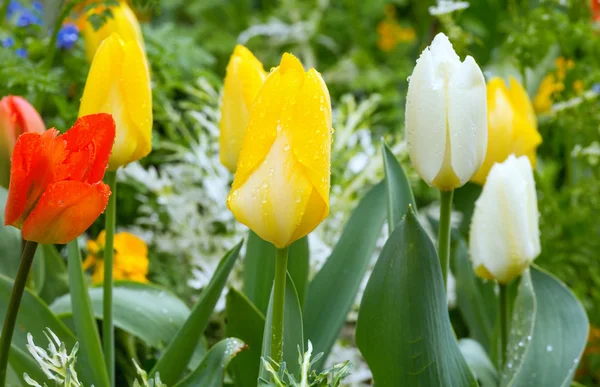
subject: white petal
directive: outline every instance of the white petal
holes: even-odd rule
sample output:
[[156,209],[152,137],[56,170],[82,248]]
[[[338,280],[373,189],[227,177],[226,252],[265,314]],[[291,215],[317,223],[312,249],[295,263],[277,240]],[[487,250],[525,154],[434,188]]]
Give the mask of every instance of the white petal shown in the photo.
[[459,66],[461,62],[459,57],[454,50],[452,45],[447,36],[443,33],[438,33],[434,38],[429,48],[433,58],[434,64],[434,68],[439,69],[447,68],[449,70],[448,74],[452,74],[455,70],[457,66]]
[[487,146],[487,104],[485,79],[479,67],[472,57],[468,56],[459,66],[451,78],[449,86],[448,101],[448,121],[450,133],[451,162],[453,171],[463,185],[477,172],[484,160]]

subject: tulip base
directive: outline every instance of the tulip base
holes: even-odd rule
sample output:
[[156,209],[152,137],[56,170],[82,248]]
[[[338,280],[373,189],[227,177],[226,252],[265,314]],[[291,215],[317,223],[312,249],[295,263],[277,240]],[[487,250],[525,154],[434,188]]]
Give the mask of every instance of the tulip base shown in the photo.
[[106,172],[105,179],[110,188],[111,192],[106,210],[105,227],[106,232],[104,254],[104,269],[103,292],[103,323],[102,327],[104,356],[107,370],[111,386],[114,386],[115,376],[114,334],[112,301],[113,297],[113,269],[114,247],[114,238],[116,218],[116,191],[117,187],[116,172]]
[[6,382],[7,368],[9,353],[13,334],[19,308],[25,287],[35,254],[38,243],[36,242],[27,241],[23,249],[19,266],[18,271],[15,278],[13,287],[0,339],[0,387],[4,387]]
[[287,275],[288,247],[281,249],[277,249],[276,256],[276,263],[274,284],[273,293],[273,300],[271,334],[272,338],[270,356],[277,365],[278,368],[283,359],[283,339],[284,321],[285,299],[286,279]]
[[442,273],[444,283],[444,287],[447,291],[447,279],[449,270],[450,252],[451,211],[454,190],[448,191],[440,191],[440,203],[441,201],[438,235],[438,251]]

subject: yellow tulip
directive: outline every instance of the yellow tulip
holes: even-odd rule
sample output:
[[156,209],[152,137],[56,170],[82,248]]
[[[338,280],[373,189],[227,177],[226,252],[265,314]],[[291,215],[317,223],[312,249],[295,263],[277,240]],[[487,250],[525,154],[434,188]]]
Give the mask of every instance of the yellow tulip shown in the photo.
[[232,172],[235,172],[242,145],[242,141],[247,127],[251,107],[255,97],[267,77],[262,64],[245,46],[237,45],[234,50],[229,62],[224,83],[223,99],[221,109],[220,132],[220,162]]
[[491,78],[487,85],[488,121],[488,141],[486,157],[481,167],[472,179],[473,182],[483,185],[490,170],[495,163],[503,162],[511,154],[518,156],[527,156],[535,169],[536,162],[536,149],[542,142],[542,138],[537,129],[537,122],[532,104],[526,92],[517,80],[511,77],[509,81],[510,86],[508,89],[502,78]]
[[100,11],[104,11],[105,7],[97,7],[88,13],[83,15],[83,20],[79,24],[84,38],[86,55],[89,61],[92,61],[95,53],[102,41],[108,37],[113,33],[118,33],[121,38],[126,42],[130,40],[137,40],[142,48],[144,48],[144,42],[143,37],[139,23],[134,12],[129,6],[126,1],[120,1],[118,6],[113,6],[109,7],[112,14],[112,18],[108,18],[99,30],[96,31],[88,20],[89,16]]
[[233,184],[227,203],[237,220],[246,225],[263,239],[272,243],[278,248],[283,248],[312,231],[329,213],[331,126],[331,105],[328,90],[319,73],[314,68],[305,73],[302,65],[295,56],[285,53],[282,58],[280,65],[271,72],[257,96],[250,114],[249,124],[245,135]]
[[114,171],[119,167],[144,157],[151,151],[152,121],[152,99],[148,64],[144,53],[138,41],[132,40],[125,42],[115,33],[103,41],[95,54],[87,80],[81,101],[79,116],[100,113],[111,113],[116,123],[116,137],[109,163],[109,170]]

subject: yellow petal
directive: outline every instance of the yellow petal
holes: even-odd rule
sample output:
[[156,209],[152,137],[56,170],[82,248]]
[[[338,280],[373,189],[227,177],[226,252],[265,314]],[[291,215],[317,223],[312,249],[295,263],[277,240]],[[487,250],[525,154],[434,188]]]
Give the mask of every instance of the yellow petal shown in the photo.
[[148,249],[146,244],[143,240],[136,236],[130,233],[126,232],[119,232],[114,237],[114,250],[121,255],[131,255],[138,256],[147,257],[148,253]]
[[518,111],[521,116],[524,117],[530,127],[537,128],[537,120],[533,106],[533,105],[526,91],[520,83],[513,77],[509,77],[509,87],[508,91],[514,108]]
[[536,112],[541,113],[545,113],[550,111],[553,102],[552,98],[553,94],[557,89],[557,84],[554,75],[550,74],[544,77],[541,82],[536,95],[534,98],[533,103]]
[[220,134],[220,160],[230,171],[235,172],[243,139],[248,123],[250,109],[254,100],[266,77],[262,64],[245,46],[237,45],[230,59],[224,83],[223,99],[221,109]]

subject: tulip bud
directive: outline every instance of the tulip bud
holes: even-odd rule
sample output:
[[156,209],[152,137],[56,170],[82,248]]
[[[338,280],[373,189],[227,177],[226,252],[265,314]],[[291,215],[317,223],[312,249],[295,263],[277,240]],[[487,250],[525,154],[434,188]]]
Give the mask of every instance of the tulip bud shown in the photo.
[[145,157],[151,151],[152,121],[152,99],[148,64],[144,53],[139,43],[135,40],[124,42],[117,34],[113,34],[102,42],[95,55],[87,79],[79,111],[79,117],[97,113],[110,113],[115,121],[117,130],[116,137],[109,163],[109,170],[114,171],[121,166]]
[[246,225],[263,239],[272,243],[278,248],[283,248],[312,231],[329,213],[331,127],[331,105],[328,90],[319,73],[314,68],[305,73],[302,65],[295,56],[285,53],[282,58],[280,65],[270,73],[258,94],[251,110],[248,128],[244,137],[236,173],[227,203],[237,220]]
[[497,77],[490,80],[487,85],[488,123],[488,142],[486,156],[481,167],[472,179],[474,183],[483,184],[493,163],[502,162],[511,154],[518,156],[526,155],[535,169],[536,161],[536,149],[543,140],[537,129],[537,121],[531,101],[526,92],[517,80],[511,77],[509,81],[510,88],[507,88],[503,80]]
[[406,125],[408,148],[413,165],[421,177],[430,185],[442,190],[452,190],[465,184],[480,167],[485,157],[487,140],[486,86],[482,72],[472,57],[468,55],[462,63],[444,34],[440,33],[434,39],[430,47],[426,48],[418,59],[409,83],[406,107]]
[[126,42],[133,40],[138,41],[143,51],[144,43],[143,37],[139,23],[134,12],[125,1],[120,0],[118,5],[108,7],[113,16],[106,19],[99,30],[95,30],[88,18],[95,13],[103,12],[106,7],[97,7],[88,13],[83,15],[81,22],[78,23],[84,38],[86,55],[89,61],[93,60],[95,52],[103,41],[115,32]]
[[17,138],[22,134],[32,132],[42,134],[45,130],[45,126],[43,120],[33,106],[23,98],[18,96],[8,96],[0,99],[0,186],[8,188],[10,177],[10,161]]
[[232,172],[235,172],[244,136],[248,122],[251,107],[255,97],[264,82],[266,75],[262,64],[245,46],[237,45],[230,59],[224,83],[220,125],[220,162]]
[[486,279],[495,279],[502,284],[506,284],[521,274],[541,252],[538,218],[539,218],[535,185],[531,164],[526,156],[516,157],[512,154],[502,163],[497,163],[492,167],[480,196],[476,202],[470,230],[470,255],[476,275]]

